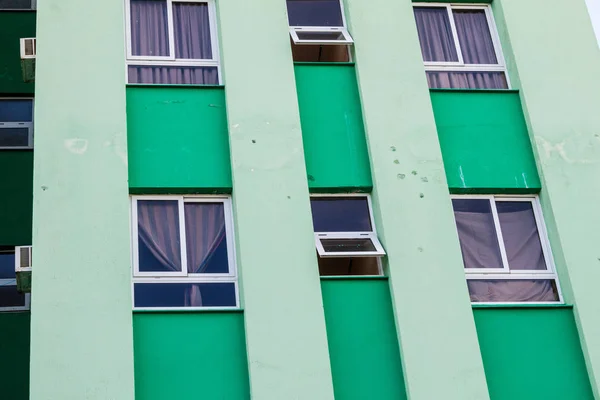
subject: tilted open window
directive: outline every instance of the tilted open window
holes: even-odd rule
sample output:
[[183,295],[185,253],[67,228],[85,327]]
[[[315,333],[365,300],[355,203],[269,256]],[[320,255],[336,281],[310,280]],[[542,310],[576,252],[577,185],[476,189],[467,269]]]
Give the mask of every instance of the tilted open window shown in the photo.
[[30,298],[29,294],[20,293],[17,289],[16,272],[16,266],[15,251],[15,246],[0,246],[0,312],[9,311],[22,311],[29,310]]
[[311,205],[316,247],[319,258],[319,263],[321,275],[381,275],[381,267],[378,258],[384,256],[385,252],[378,238],[375,230],[371,211],[370,200],[367,195],[349,196],[328,196],[311,196]]
[[532,303],[554,303],[562,301],[558,282],[538,200],[535,196],[504,197],[500,196],[453,196],[452,201],[471,301],[479,303]]
[[0,149],[29,149],[33,148],[33,100],[26,98],[5,98],[0,100]]
[[133,253],[133,275],[134,309],[167,309],[232,308],[239,307],[236,268],[230,200],[226,197],[136,196],[132,201]]

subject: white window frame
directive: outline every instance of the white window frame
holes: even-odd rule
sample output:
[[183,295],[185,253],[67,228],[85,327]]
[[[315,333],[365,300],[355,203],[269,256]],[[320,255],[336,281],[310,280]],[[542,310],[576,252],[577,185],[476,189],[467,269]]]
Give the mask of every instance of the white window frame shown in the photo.
[[28,128],[28,146],[0,146],[0,150],[20,150],[33,149],[34,144],[33,143],[34,124],[33,121],[34,117],[35,105],[34,98],[30,97],[0,97],[0,102],[7,100],[30,100],[32,103],[32,116],[31,121],[13,122],[4,122],[0,121],[0,134],[2,129],[15,128]]
[[[413,3],[413,7],[417,8],[446,8],[451,26],[452,35],[457,53],[458,57],[458,62],[440,62],[424,61],[425,71],[428,72],[503,72],[509,89],[511,88],[510,80],[506,68],[505,60],[497,28],[495,23],[492,9],[490,5],[484,4],[428,3]],[[465,64],[463,57],[453,16],[452,10],[485,10],[486,17],[498,64]]]
[[[465,274],[467,280],[550,280],[554,281],[557,289],[559,300],[550,302],[474,302],[474,304],[556,304],[564,302],[557,274],[556,269],[539,199],[538,195],[523,195],[519,196],[509,195],[451,195],[451,199],[459,199],[463,200],[470,199],[488,200],[490,204],[503,266],[503,268],[464,268]],[[527,202],[531,203],[544,259],[547,270],[511,270],[508,261],[500,223],[496,206],[496,202]]]
[[[185,310],[222,309],[237,309],[240,305],[236,257],[232,211],[231,196],[181,196],[172,195],[156,196],[140,195],[131,197],[132,264],[133,268],[132,285],[132,304],[134,310]],[[138,214],[137,202],[146,200],[163,201],[178,201],[179,231],[182,272],[144,272],[139,270]],[[187,273],[186,235],[185,228],[184,205],[187,203],[222,203],[224,207],[225,228],[228,257],[229,273],[222,274],[216,273]],[[206,307],[135,307],[134,288],[135,283],[151,283],[155,284],[168,283],[235,283],[236,305],[232,306]]]
[[[343,0],[339,0],[340,10],[342,18],[342,26],[336,27],[326,26],[322,27],[318,26],[290,26],[289,29],[290,35],[294,44],[299,45],[341,45],[352,45],[354,42],[348,31],[344,7]],[[300,32],[325,33],[337,32],[342,34],[344,38],[343,40],[322,40],[300,39],[297,33]]]
[[[169,50],[171,54],[168,56],[136,56],[132,55],[131,13],[131,0],[125,0],[126,36],[127,34],[126,53],[127,59],[126,63],[127,73],[130,66],[176,67],[216,67],[218,76],[218,85],[222,83],[217,27],[216,8],[214,0],[164,0],[167,4],[167,18],[169,41]],[[211,38],[212,59],[179,59],[175,58],[175,40],[173,10],[173,3],[208,3],[209,27]],[[129,85],[129,79],[127,81]]]
[[[0,306],[0,313],[4,312],[23,311],[30,311],[30,293],[24,293],[25,304],[22,306],[18,306],[4,307]],[[16,278],[13,279],[0,279],[0,287],[9,286],[14,286],[16,291],[17,285]],[[18,247],[14,247],[15,257],[15,271],[16,271],[18,259]]]
[[[375,225],[372,208],[371,198],[369,194],[313,194],[310,199],[332,197],[339,198],[366,197],[369,210],[369,214],[372,231],[360,232],[314,232],[316,247],[319,257],[326,258],[366,257],[375,257],[380,258],[386,255],[386,253],[378,238]],[[370,239],[377,251],[363,252],[329,252],[325,251],[321,242],[322,239]]]

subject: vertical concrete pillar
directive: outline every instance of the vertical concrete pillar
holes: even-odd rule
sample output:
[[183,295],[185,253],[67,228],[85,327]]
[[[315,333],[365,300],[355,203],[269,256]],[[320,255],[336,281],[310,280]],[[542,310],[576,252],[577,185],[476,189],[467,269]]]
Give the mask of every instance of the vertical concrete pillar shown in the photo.
[[515,0],[500,0],[494,3],[496,18],[504,25],[505,51],[512,67],[511,76],[514,85],[520,91],[539,170],[541,174],[543,191],[541,197],[554,255],[566,302],[573,304],[580,337],[595,397],[600,398],[600,294],[597,284],[600,280],[600,210],[600,112],[600,81],[597,77],[600,66],[600,53],[584,0],[564,2],[560,1],[531,0],[526,2]]
[[87,2],[75,0],[46,0],[38,2],[37,57],[34,168],[33,268],[30,395],[32,400],[134,400],[132,331],[129,210],[126,158],[126,139],[124,43],[124,4],[122,0]]
[[246,329],[247,346],[252,397],[261,400],[302,399],[320,400],[334,399],[319,278],[315,252],[299,115],[289,39],[285,0],[258,0],[254,1],[222,0],[219,4],[219,20],[221,35],[233,181],[234,212],[237,232],[237,241]]
[[407,0],[346,0],[347,15],[355,42],[356,64],[374,184],[373,199],[377,226],[388,255],[387,272],[389,276],[408,398],[412,400],[450,399],[455,400],[480,400],[489,398],[481,356],[465,279],[457,234],[420,50],[411,2]]

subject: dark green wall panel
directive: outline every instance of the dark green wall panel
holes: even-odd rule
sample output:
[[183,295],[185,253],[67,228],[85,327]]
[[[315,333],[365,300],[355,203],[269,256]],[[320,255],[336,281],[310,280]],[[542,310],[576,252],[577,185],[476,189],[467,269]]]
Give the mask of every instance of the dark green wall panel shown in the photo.
[[589,400],[593,398],[572,310],[571,308],[543,308],[509,309],[500,308],[484,309],[473,309],[491,400],[546,400],[550,399]]
[[33,152],[25,150],[0,150],[0,171],[5,171],[0,176],[0,188],[1,192],[0,199],[0,245],[30,245],[32,233],[33,165]]
[[0,398],[8,400],[29,400],[29,394],[30,331],[30,312],[23,313],[0,313],[0,389],[1,391]]
[[203,313],[138,313],[133,316],[135,377],[136,400],[198,399],[215,400],[241,400],[250,399],[243,317],[243,313],[226,313],[207,312]]
[[384,280],[325,280],[321,282],[333,381],[336,400],[363,400],[367,399],[388,400],[401,400],[406,398],[401,362],[388,281]]
[[132,192],[150,192],[173,189],[184,192],[220,192],[230,192],[232,185],[224,91],[221,87],[199,89],[195,88],[161,87],[127,87],[128,146],[129,184]]
[[308,65],[296,64],[295,71],[305,156],[310,191],[342,191],[346,189],[360,189],[369,190],[372,186],[372,182],[360,100],[354,66],[345,64],[339,65]]
[[22,78],[20,54],[20,38],[36,37],[36,11],[19,11],[15,12],[5,11],[0,11],[0,94],[33,94],[34,90],[34,83],[25,83]]
[[432,102],[449,188],[454,191],[489,192],[493,193],[504,192],[522,193],[540,191],[540,182],[518,92],[514,91],[447,91],[431,91]]

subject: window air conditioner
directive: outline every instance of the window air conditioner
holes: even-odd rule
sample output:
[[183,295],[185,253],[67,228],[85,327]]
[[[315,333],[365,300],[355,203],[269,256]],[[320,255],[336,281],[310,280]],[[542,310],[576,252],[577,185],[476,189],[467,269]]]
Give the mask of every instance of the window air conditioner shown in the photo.
[[15,266],[17,285],[17,291],[24,293],[31,293],[32,258],[32,246],[17,246],[15,249]]

